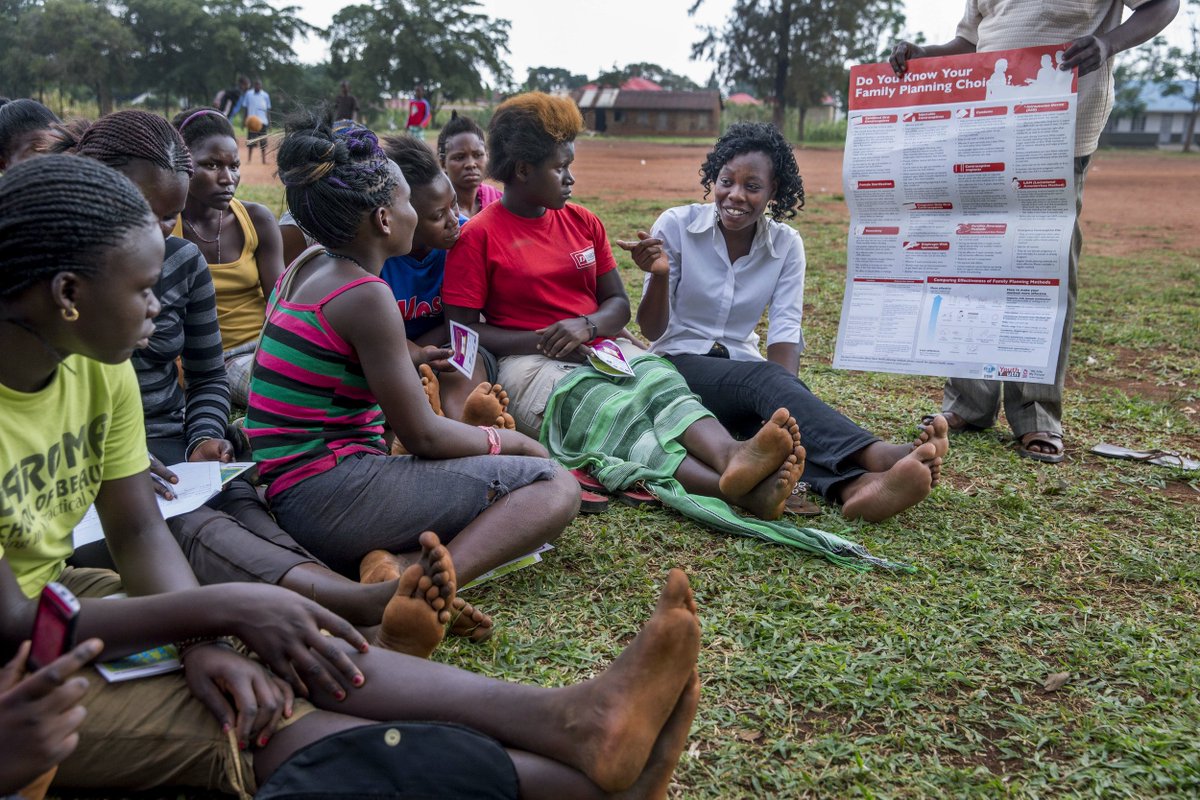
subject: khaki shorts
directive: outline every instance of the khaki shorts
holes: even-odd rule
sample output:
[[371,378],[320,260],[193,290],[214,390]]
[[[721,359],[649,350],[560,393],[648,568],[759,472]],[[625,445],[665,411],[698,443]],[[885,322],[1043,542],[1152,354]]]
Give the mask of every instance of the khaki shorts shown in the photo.
[[[215,718],[191,693],[181,672],[111,684],[93,670],[87,673],[90,685],[82,703],[88,712],[80,731],[79,747],[60,766],[53,784],[56,788],[114,788],[144,790],[167,785],[196,787],[249,797],[256,791],[251,753],[238,750],[234,736],[222,733]],[[57,580],[79,597],[103,597],[124,591],[118,574],[109,570],[67,567]],[[307,702],[297,699],[289,725],[313,709]]]
[[[513,416],[519,431],[534,439],[538,438],[548,400],[559,380],[584,365],[562,362],[539,354],[503,357],[499,361],[498,383],[502,385],[509,398],[508,412]],[[642,348],[626,339],[615,339],[627,361],[646,352]]]

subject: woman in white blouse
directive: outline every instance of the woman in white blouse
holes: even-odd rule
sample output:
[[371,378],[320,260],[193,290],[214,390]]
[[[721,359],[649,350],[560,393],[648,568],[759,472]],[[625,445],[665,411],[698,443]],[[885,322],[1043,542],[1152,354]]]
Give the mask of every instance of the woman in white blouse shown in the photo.
[[[882,521],[926,498],[937,479],[948,445],[946,420],[936,415],[912,444],[887,444],[816,398],[797,375],[804,343],[801,328],[805,266],[804,244],[796,231],[780,220],[793,217],[804,202],[803,183],[790,145],[772,124],[734,124],[716,143],[701,168],[702,185],[716,202],[678,207],[663,212],[649,234],[638,231],[639,242],[618,242],[647,274],[637,317],[642,333],[654,342],[650,351],[669,359],[706,406],[736,435],[749,435],[781,405],[799,422],[807,459],[802,479],[827,499],[842,503],[846,518]],[[761,355],[755,327],[768,308],[767,358]]]

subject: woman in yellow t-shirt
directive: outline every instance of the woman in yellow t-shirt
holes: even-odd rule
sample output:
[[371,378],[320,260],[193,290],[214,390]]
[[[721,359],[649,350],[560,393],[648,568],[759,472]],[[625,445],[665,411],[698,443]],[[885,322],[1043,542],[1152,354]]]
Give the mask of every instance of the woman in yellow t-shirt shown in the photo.
[[[93,680],[80,701],[87,709],[75,751],[59,765],[54,786],[65,788],[196,786],[248,796],[298,748],[370,720],[433,720],[469,726],[509,747],[508,785],[553,796],[602,798],[612,791],[663,798],[687,737],[700,691],[694,669],[700,641],[695,602],[683,572],[673,571],[652,619],[612,668],[587,683],[552,689],[513,685],[403,654],[372,648],[349,623],[292,591],[262,584],[234,583],[200,588],[161,518],[150,484],[137,382],[128,359],[152,335],[160,304],[154,292],[166,247],[156,220],[135,185],[108,166],[83,158],[51,154],[19,165],[0,178],[0,662],[30,637],[39,592],[54,579],[81,597],[75,630],[79,639],[104,641],[106,657],[120,657],[176,641],[186,670],[125,683]],[[119,572],[64,567],[74,528],[93,501]],[[414,575],[412,599],[423,606],[441,595],[422,563],[445,554],[432,533],[425,556],[405,571]],[[417,782],[434,774],[434,763],[404,759],[404,748],[397,748],[397,760]],[[0,727],[0,767],[15,759],[10,729]],[[247,659],[218,636],[235,635],[262,660]]]
[[191,108],[171,120],[191,152],[194,165],[187,201],[173,234],[197,244],[208,263],[216,294],[218,317],[233,406],[244,408],[254,352],[265,315],[266,301],[283,270],[283,245],[275,217],[265,205],[239,201],[233,196],[240,182],[240,157],[232,125],[214,108]]

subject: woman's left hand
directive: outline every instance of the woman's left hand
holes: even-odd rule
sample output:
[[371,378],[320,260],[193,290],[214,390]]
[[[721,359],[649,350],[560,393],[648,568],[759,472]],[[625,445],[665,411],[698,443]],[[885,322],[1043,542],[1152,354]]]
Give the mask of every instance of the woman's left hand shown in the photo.
[[551,358],[558,359],[577,350],[579,346],[592,338],[593,326],[582,317],[575,317],[559,321],[545,328],[536,330],[542,337],[538,347],[543,354]]
[[236,653],[222,643],[196,645],[184,655],[185,677],[192,694],[208,708],[222,727],[235,729],[238,742],[243,749],[251,744],[263,746],[275,730],[281,718],[291,715],[294,695],[288,684],[272,675],[259,664]]

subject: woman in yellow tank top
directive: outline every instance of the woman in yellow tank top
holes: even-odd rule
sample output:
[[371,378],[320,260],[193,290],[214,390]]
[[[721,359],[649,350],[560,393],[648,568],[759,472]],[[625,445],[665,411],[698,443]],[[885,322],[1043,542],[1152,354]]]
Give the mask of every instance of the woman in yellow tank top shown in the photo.
[[265,315],[266,300],[283,270],[282,243],[275,217],[264,205],[241,202],[233,197],[240,180],[240,160],[234,132],[228,120],[214,108],[192,108],[176,116],[173,122],[190,149],[195,167],[184,209],[173,233],[195,243],[207,260],[214,284],[220,328],[233,405],[244,408],[254,352]]

